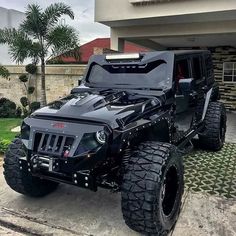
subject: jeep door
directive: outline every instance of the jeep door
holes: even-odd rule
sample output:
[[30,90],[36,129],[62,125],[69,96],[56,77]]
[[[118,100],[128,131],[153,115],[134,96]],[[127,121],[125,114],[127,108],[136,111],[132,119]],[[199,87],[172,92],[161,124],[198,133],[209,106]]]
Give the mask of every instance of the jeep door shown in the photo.
[[[176,123],[179,129],[185,131],[191,128],[191,126],[194,116],[196,107],[198,102],[204,95],[202,88],[205,83],[205,69],[203,65],[203,58],[202,54],[188,54],[177,58],[175,63],[174,80],[176,84]],[[178,87],[181,84],[181,80],[187,80],[191,81],[191,90],[187,93],[180,90],[182,89]]]

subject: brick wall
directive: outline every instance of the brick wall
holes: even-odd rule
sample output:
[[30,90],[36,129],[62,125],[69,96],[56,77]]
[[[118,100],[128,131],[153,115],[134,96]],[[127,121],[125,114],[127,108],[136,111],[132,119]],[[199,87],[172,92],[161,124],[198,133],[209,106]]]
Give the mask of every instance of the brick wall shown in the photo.
[[236,110],[236,82],[232,82],[232,83],[227,82],[227,83],[223,82],[223,63],[226,62],[236,62],[236,48],[230,47],[218,47],[216,48],[209,48],[209,49],[212,53],[213,60],[214,66],[215,80],[219,83],[221,95],[221,99],[224,103],[227,109],[232,110]]
[[[78,85],[78,81],[82,76],[85,70],[85,65],[51,65],[46,67],[46,88],[47,98],[48,102],[52,101],[68,94],[72,88]],[[20,105],[20,97],[25,96],[25,92],[23,84],[19,82],[18,78],[20,74],[25,73],[25,66],[6,66],[10,73],[10,80],[7,80],[0,77],[0,97],[5,97],[10,99],[16,103]],[[41,84],[40,73],[40,69],[39,67],[36,75],[31,76],[30,82],[30,86],[34,86],[36,89],[31,97],[31,101],[39,101],[40,97],[40,90]]]

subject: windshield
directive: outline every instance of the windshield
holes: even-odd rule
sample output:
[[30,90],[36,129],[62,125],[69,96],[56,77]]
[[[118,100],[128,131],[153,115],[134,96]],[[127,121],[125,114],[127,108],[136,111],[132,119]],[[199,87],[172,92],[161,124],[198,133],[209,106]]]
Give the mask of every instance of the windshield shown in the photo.
[[100,65],[95,63],[91,65],[91,69],[86,80],[90,86],[95,87],[115,87],[138,88],[164,89],[168,87],[171,82],[167,74],[167,65],[166,61],[162,60],[156,60],[158,61],[153,61],[147,64],[142,65],[132,64],[112,64]]

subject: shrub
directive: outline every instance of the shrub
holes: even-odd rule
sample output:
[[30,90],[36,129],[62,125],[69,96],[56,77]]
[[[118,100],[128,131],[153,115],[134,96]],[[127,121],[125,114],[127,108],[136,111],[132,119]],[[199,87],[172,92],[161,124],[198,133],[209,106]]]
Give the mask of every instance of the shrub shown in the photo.
[[0,139],[0,153],[4,153],[6,151],[8,147],[11,142],[11,141],[4,139]]
[[0,101],[0,117],[5,118],[13,118],[17,116],[17,112],[16,105],[15,103],[6,98],[1,98]]
[[3,97],[1,98],[0,99],[0,106],[2,106],[8,99]]
[[27,108],[25,107],[23,107],[23,116],[24,118],[28,116],[29,114],[29,112]]
[[30,113],[32,113],[38,109],[40,108],[40,102],[35,102],[37,101],[33,102],[30,104]]
[[16,112],[16,117],[21,117],[22,113],[22,111],[21,107],[17,107]]
[[24,83],[26,83],[28,80],[28,76],[26,74],[22,74],[19,76],[19,80]]
[[29,87],[28,88],[28,94],[33,94],[35,90],[35,87],[31,87],[33,86]]
[[27,97],[21,97],[20,101],[23,107],[25,107],[29,105],[29,101]]
[[27,64],[25,68],[26,72],[28,72],[30,74],[35,74],[37,71],[37,66],[34,64],[28,64],[28,66]]

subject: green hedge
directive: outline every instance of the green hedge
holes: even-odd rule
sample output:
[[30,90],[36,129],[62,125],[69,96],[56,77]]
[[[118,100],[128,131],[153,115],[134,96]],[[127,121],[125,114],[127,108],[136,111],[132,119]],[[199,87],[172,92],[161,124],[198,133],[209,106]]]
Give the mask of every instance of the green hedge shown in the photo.
[[0,97],[0,117],[3,118],[11,118],[20,117],[21,115],[21,111],[17,107],[15,103],[10,100],[6,98],[2,97],[1,99]]
[[4,139],[0,139],[0,153],[4,153],[6,151],[8,147],[11,142],[11,141]]

